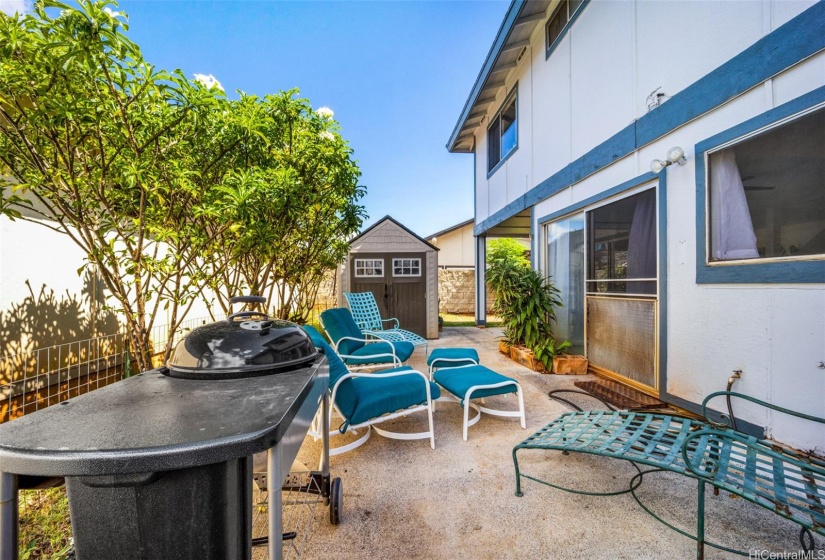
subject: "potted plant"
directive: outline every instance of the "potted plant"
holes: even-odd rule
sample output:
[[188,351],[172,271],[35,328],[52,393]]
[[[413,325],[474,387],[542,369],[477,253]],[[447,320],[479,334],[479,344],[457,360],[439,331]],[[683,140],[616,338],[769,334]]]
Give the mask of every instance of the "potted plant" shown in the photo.
[[511,358],[520,363],[537,371],[551,371],[553,356],[570,346],[569,342],[558,343],[553,337],[551,329],[551,321],[555,320],[555,309],[562,305],[558,291],[552,283],[539,272],[520,262],[506,258],[500,258],[492,261],[488,270],[488,279],[495,292],[494,310],[502,319],[504,327],[504,338],[500,343],[500,351],[505,345],[509,345]]
[[443,317],[439,315],[438,318],[438,330],[439,332],[443,331],[444,321]]

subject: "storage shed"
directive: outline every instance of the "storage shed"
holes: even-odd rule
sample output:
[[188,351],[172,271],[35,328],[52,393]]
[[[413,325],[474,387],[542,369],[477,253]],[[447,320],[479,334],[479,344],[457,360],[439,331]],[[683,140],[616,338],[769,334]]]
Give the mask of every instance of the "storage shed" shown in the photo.
[[360,234],[350,242],[350,250],[345,261],[339,269],[339,283],[338,306],[347,307],[343,292],[373,292],[383,318],[396,317],[401,327],[429,339],[438,339],[438,248],[431,244],[391,217],[385,216]]

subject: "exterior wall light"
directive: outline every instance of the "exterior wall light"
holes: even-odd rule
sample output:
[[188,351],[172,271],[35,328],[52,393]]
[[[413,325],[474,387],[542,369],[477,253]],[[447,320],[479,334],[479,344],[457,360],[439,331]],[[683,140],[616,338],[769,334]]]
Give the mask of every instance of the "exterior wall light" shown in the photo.
[[674,147],[667,151],[667,156],[665,161],[654,159],[651,163],[650,168],[652,172],[658,174],[666,167],[675,164],[684,165],[686,162],[684,151],[681,147]]

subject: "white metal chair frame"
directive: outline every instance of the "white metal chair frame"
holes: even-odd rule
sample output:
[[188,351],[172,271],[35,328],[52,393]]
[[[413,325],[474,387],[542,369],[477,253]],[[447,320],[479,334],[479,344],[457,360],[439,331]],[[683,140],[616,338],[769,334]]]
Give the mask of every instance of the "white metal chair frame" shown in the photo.
[[[503,417],[515,417],[520,419],[521,428],[526,430],[526,420],[524,406],[523,393],[519,383],[515,380],[509,379],[505,381],[493,384],[471,386],[463,396],[464,407],[463,414],[463,440],[468,442],[468,428],[476,424],[480,419],[482,413]],[[472,396],[476,391],[503,387],[515,384],[519,407],[517,411],[494,409],[476,404],[471,402]],[[480,364],[469,358],[454,359],[440,358],[432,363],[429,368],[430,379],[433,380],[433,374],[439,367],[435,365],[440,361],[451,362],[458,362],[473,361],[475,364],[450,367],[454,370],[473,367]],[[442,385],[443,394],[438,400],[461,403],[462,399],[457,398],[444,387]],[[469,411],[471,407],[478,412],[473,418],[469,418]],[[479,400],[484,404],[484,397]]]
[[[380,435],[391,439],[406,440],[430,438],[431,449],[435,449],[433,418],[432,412],[433,408],[429,380],[422,372],[410,369],[403,371],[379,374],[355,372],[351,372],[340,377],[331,390],[331,402],[329,422],[331,427],[333,410],[340,417],[346,419],[335,403],[335,398],[340,384],[347,379],[359,377],[370,378],[385,378],[413,374],[419,375],[425,384],[426,398],[426,404],[417,405],[398,411],[386,414],[355,425],[350,425],[347,430],[357,434],[357,430],[361,428],[367,428],[366,433],[354,442],[335,448],[330,448],[330,456],[341,454],[352,450],[364,444],[370,436],[373,429]],[[425,432],[409,433],[401,433],[379,428],[374,425],[427,409],[429,430]],[[311,430],[311,435],[316,439],[320,437],[320,431],[318,427],[318,415]],[[329,430],[329,437],[342,435],[339,430]]]
[[[335,351],[344,362],[347,367],[351,371],[355,369],[362,370],[366,370],[397,367],[405,365],[396,354],[394,346],[390,343],[392,349],[391,353],[376,354],[371,356],[341,354],[338,349],[339,344],[345,340],[359,341],[367,344],[383,342],[390,342],[385,340],[377,339],[362,339],[354,337],[345,336],[340,338],[337,342],[333,341],[326,329],[324,329],[325,334],[330,341]],[[372,358],[381,358],[384,357],[392,357],[394,361],[390,364],[385,362],[381,363],[351,364],[347,364],[346,360],[349,358],[364,360]]]

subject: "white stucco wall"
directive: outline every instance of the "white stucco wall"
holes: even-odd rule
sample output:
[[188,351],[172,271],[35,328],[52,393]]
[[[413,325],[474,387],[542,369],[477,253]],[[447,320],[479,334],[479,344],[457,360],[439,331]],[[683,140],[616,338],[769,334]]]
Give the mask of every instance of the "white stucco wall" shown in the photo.
[[462,227],[441,235],[436,238],[428,239],[432,244],[439,248],[438,259],[440,267],[473,267],[475,260],[475,245],[473,233],[473,224],[471,223]]
[[[688,123],[534,206],[535,228],[539,219],[649,172],[651,159],[663,159],[669,147],[680,146],[686,150],[687,165],[667,168],[667,263],[667,301],[659,302],[667,310],[667,393],[695,403],[712,391],[722,390],[733,369],[745,372],[735,388],[741,392],[792,409],[825,417],[825,372],[817,366],[825,357],[825,277],[822,284],[697,284],[695,144],[825,85],[825,53],[820,52],[704,115]],[[549,59],[545,61],[543,25],[539,25],[531,40],[531,65],[511,73],[507,87],[519,82],[519,150],[488,180],[486,176],[486,125],[476,131],[477,224],[520,196],[519,189],[509,182],[525,168],[532,168],[531,188],[605,141],[646,113],[645,97],[657,87],[672,97],[813,4],[809,2],[639,2],[591,2]],[[802,448],[825,451],[825,433],[819,428],[740,403],[735,408],[741,418],[767,427],[770,436]],[[490,117],[500,108],[498,102],[490,108]]]

